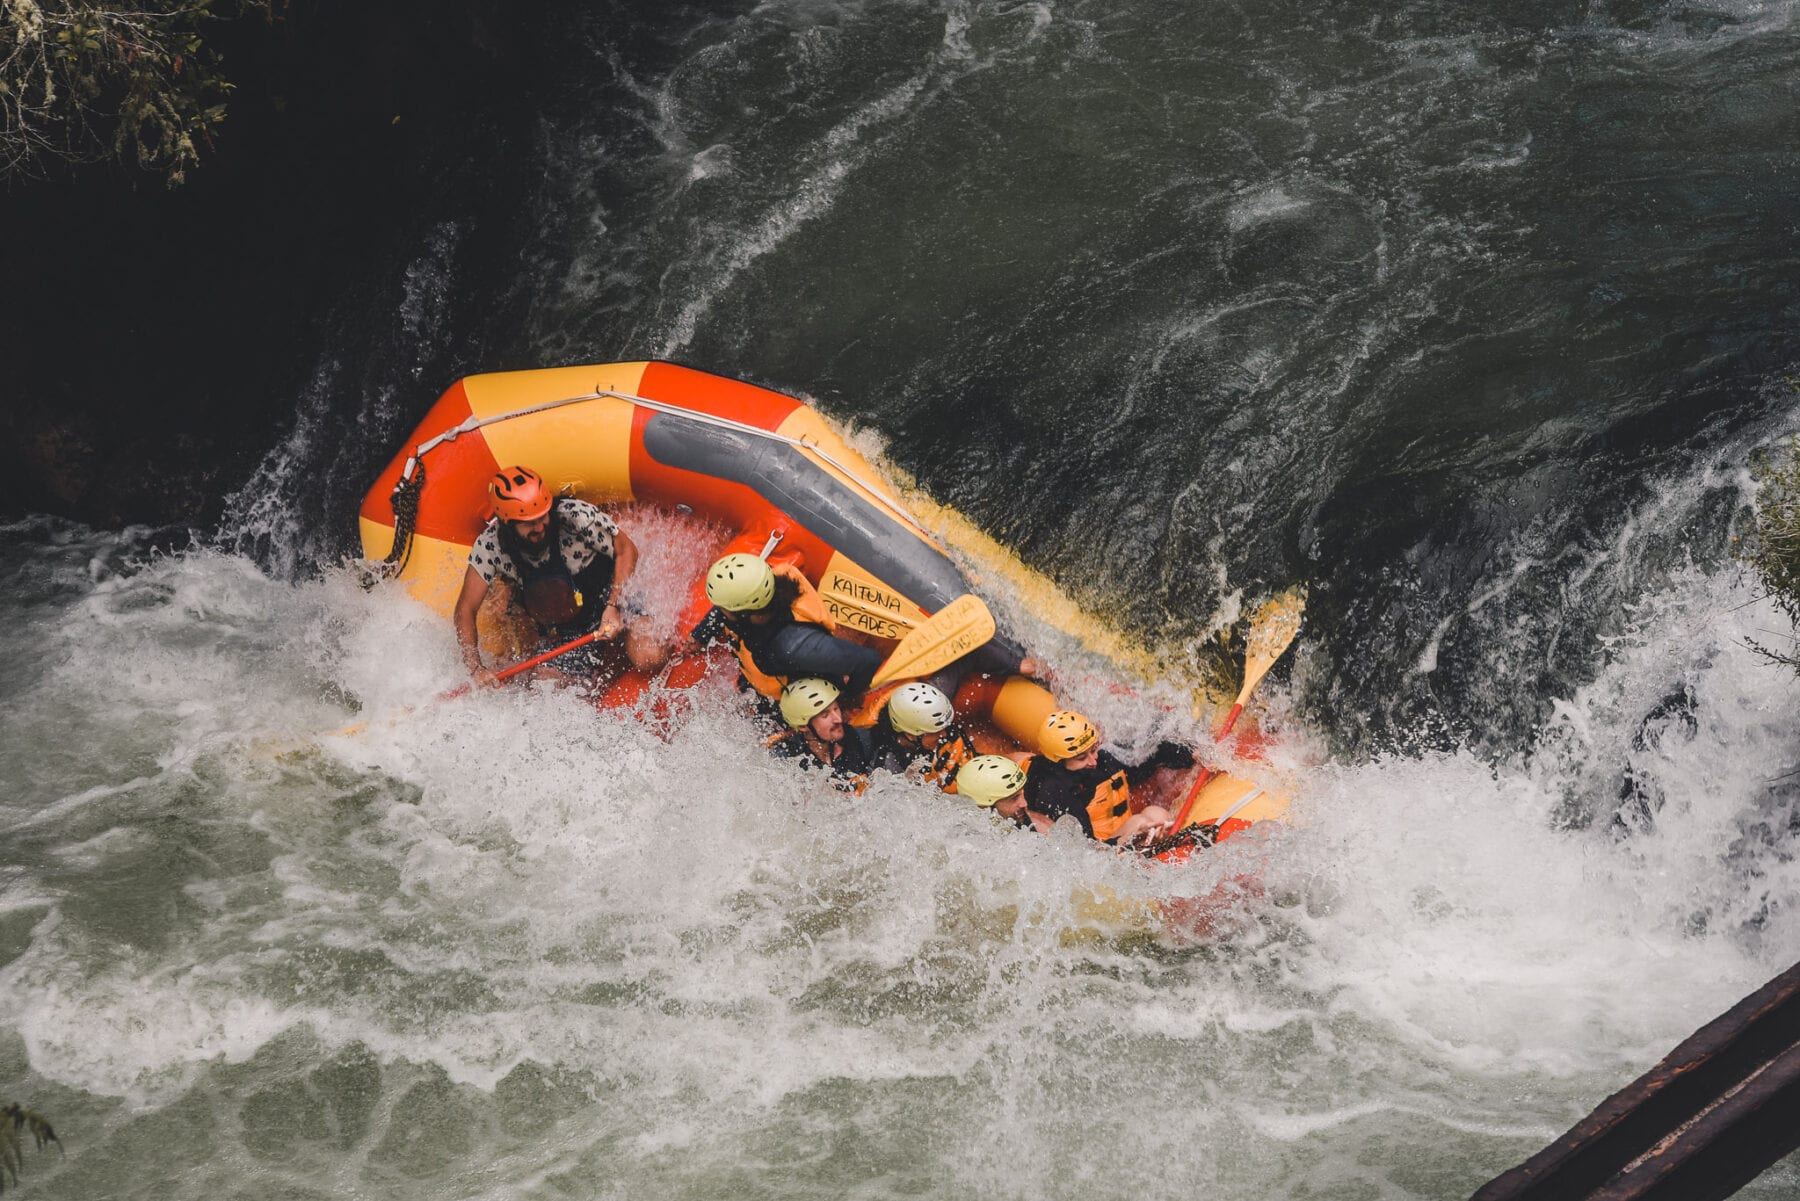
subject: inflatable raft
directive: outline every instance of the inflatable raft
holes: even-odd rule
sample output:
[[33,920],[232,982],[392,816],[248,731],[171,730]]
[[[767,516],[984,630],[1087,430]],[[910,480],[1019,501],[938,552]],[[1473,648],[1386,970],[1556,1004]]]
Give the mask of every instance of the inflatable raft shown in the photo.
[[[799,400],[743,382],[663,362],[632,362],[478,375],[461,379],[445,391],[366,495],[359,514],[363,551],[431,608],[451,613],[475,541],[491,516],[486,482],[502,465],[529,465],[560,493],[612,508],[641,502],[700,516],[736,533],[725,551],[773,549],[770,558],[794,563],[815,584],[841,628],[885,652],[931,614],[972,589],[953,560],[819,414]],[[1020,662],[1019,649],[1003,632],[937,678],[954,694],[959,715],[991,743],[1029,748],[1055,699],[1039,683],[1008,672]],[[1223,835],[1283,813],[1287,801],[1237,777],[1217,773],[1205,782],[1189,811],[1188,825],[1218,825]],[[622,670],[600,700],[614,706],[640,703],[648,690],[689,688],[711,671],[736,671],[735,659],[690,655],[674,661],[653,679]],[[1177,809],[1200,780],[1193,773],[1161,781],[1160,796]],[[679,628],[689,631],[708,611],[701,580],[697,579]]]

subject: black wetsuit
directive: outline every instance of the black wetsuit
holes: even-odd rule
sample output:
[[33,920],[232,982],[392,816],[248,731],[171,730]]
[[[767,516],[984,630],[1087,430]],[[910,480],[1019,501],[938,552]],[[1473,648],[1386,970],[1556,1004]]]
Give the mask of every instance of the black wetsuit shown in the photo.
[[844,692],[857,697],[867,690],[870,681],[882,661],[880,654],[871,648],[836,637],[817,625],[792,619],[791,614],[785,621],[780,618],[765,624],[744,621],[733,627],[758,668],[767,674],[790,679],[815,677],[844,682]]
[[903,744],[884,718],[873,732],[876,767],[901,775],[916,766],[927,779],[946,787],[953,782],[956,769],[980,753],[963,727],[955,722],[939,734],[937,747]]
[[790,729],[770,739],[766,748],[776,757],[796,760],[803,769],[826,768],[837,784],[853,786],[858,793],[866,785],[869,774],[877,764],[873,740],[868,730],[846,724],[840,752],[835,762],[828,763],[819,757],[805,736],[805,731]]
[[[1143,784],[1161,767],[1185,767],[1194,763],[1192,752],[1179,744],[1163,743],[1152,757],[1135,766],[1127,766],[1105,749],[1100,751],[1095,766],[1074,772],[1042,755],[1033,756],[1028,765],[1024,793],[1028,808],[1056,820],[1065,815],[1075,816],[1089,838],[1096,836],[1090,808],[1100,790],[1113,776],[1122,774],[1126,783],[1133,787]],[[1127,792],[1115,804],[1128,807]]]

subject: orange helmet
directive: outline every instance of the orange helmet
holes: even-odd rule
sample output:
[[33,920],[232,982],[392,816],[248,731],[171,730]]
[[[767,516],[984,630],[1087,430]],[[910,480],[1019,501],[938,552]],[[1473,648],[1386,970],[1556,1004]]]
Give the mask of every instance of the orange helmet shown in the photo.
[[530,522],[543,516],[550,510],[554,498],[541,476],[531,469],[521,466],[511,466],[501,470],[492,477],[488,487],[496,517],[513,522]]
[[1081,755],[1098,743],[1098,733],[1092,722],[1077,712],[1058,710],[1049,714],[1040,728],[1038,739],[1039,749],[1046,758],[1054,762],[1061,762]]

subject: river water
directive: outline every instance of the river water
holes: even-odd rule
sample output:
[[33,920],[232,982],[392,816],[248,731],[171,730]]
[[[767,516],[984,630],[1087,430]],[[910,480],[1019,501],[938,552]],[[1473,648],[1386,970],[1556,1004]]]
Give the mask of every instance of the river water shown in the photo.
[[[995,1197],[1458,1198],[1537,1148],[1723,1008],[1800,957],[1800,757],[1792,679],[1755,656],[1785,625],[1729,557],[1754,503],[1748,456],[1794,431],[1799,44],[1792,4],[1368,5],[791,3],[597,10],[544,50],[547,108],[499,171],[530,181],[519,209],[423,215],[401,271],[324,315],[316,371],[220,530],[101,532],[38,516],[4,526],[0,704],[0,1092],[54,1116],[70,1150],[26,1159],[26,1197]],[[762,756],[728,698],[710,695],[671,738],[562,694],[523,691],[408,709],[460,675],[444,621],[337,571],[359,492],[442,386],[433,365],[474,343],[486,369],[659,356],[805,394],[1120,630],[1176,659],[1270,590],[1310,583],[1309,626],[1265,696],[1279,741],[1260,771],[1296,796],[1292,829],[1232,843],[1179,877],[993,827],[980,815],[886,780],[853,806]],[[1086,923],[1083,890],[1185,897],[1247,875],[1262,882],[1200,943]],[[1104,666],[1025,615],[1017,634],[1066,657],[1069,685],[1127,743],[1180,727],[1157,703],[1110,694]],[[621,515],[657,547],[651,595],[673,596],[710,536],[652,514]],[[496,227],[529,232],[502,290],[471,294]],[[1742,1194],[1772,1200],[1800,1192],[1792,1160]]]

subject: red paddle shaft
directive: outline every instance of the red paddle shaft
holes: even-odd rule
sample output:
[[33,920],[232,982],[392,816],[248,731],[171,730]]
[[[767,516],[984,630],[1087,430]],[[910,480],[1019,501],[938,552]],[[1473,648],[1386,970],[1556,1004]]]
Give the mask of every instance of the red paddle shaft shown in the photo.
[[[496,681],[503,681],[600,638],[600,630],[596,629],[568,643],[494,673]],[[468,694],[473,688],[472,680],[438,695],[437,700],[446,701]]]
[[1172,830],[1180,830],[1188,817],[1200,793],[1213,774],[1213,769],[1203,767],[1193,784],[1171,826]]
[[1241,701],[1233,705],[1218,737],[1220,740],[1229,735],[1244,707]]
[[[1176,816],[1171,829],[1178,831],[1182,828],[1201,791],[1215,773],[1211,767],[1203,767],[1189,791],[1179,812]],[[1215,739],[1215,744],[1223,743],[1243,706],[1239,704],[1234,706],[1225,726]]]

